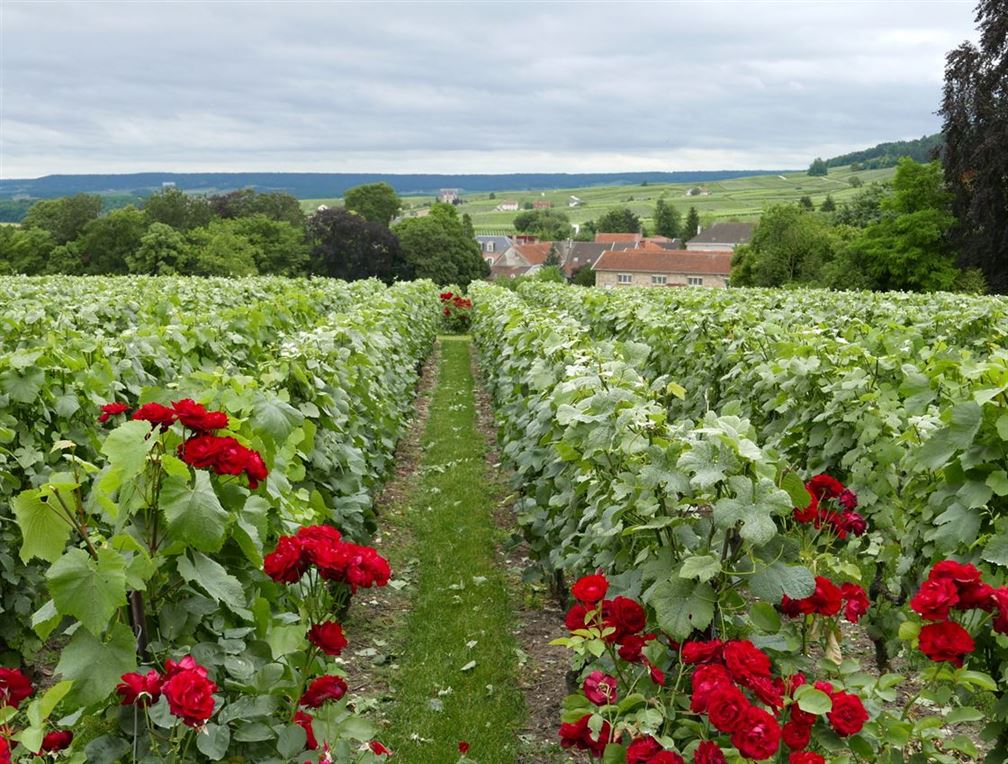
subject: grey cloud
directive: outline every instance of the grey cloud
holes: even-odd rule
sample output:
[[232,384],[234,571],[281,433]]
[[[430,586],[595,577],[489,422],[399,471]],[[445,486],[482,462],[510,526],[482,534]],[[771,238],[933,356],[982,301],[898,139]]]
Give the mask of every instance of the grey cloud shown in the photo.
[[861,147],[881,140],[915,137],[935,129],[944,53],[972,34],[972,4],[960,2],[399,3],[35,3],[5,0],[3,26],[2,176],[33,176],[52,172],[168,170],[271,170],[485,171],[766,168],[804,165],[813,155]]

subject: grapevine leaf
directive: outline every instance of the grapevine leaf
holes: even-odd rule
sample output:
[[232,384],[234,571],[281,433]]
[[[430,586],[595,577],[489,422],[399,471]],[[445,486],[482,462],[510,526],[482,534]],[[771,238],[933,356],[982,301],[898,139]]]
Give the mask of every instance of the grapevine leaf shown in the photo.
[[54,497],[45,493],[43,489],[33,489],[21,493],[11,501],[22,536],[20,555],[22,561],[27,563],[33,556],[49,562],[59,559],[71,534],[69,522],[61,517],[61,510],[56,506]]
[[185,481],[170,477],[166,478],[161,494],[161,503],[170,531],[179,540],[199,550],[213,552],[219,550],[223,543],[229,516],[222,506],[211,484],[209,474],[197,469],[192,489]]
[[805,566],[795,565],[788,565],[778,561],[756,571],[750,579],[749,584],[750,592],[757,597],[771,603],[779,603],[784,595],[794,599],[802,599],[811,595],[815,589],[815,580],[813,574]]
[[110,628],[108,641],[101,641],[85,629],[78,629],[71,640],[62,651],[56,670],[62,677],[75,681],[70,697],[79,705],[89,705],[106,699],[124,674],[136,670],[136,643],[134,635],[127,625],[118,622]]
[[97,560],[92,559],[84,550],[75,548],[69,550],[51,566],[46,575],[53,600],[59,612],[77,618],[91,634],[100,635],[107,628],[117,608],[126,605],[126,560],[116,551],[108,548],[98,549]]
[[695,630],[702,630],[709,626],[713,618],[716,596],[711,586],[704,582],[697,583],[689,580],[673,578],[658,584],[651,592],[649,603],[655,610],[660,628],[675,639],[685,639]]

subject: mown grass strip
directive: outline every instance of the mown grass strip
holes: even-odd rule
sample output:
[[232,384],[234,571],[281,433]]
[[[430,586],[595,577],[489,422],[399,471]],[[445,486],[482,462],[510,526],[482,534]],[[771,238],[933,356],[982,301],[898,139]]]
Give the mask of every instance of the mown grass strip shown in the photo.
[[470,756],[481,764],[515,764],[517,734],[524,712],[522,697],[516,683],[516,645],[511,633],[512,619],[504,575],[494,555],[500,532],[492,518],[501,490],[488,475],[484,442],[477,432],[468,338],[443,337],[439,385],[434,392],[423,441],[424,455],[405,520],[413,540],[409,555],[419,560],[415,595],[405,628],[406,640],[397,675],[396,702],[391,714],[390,740],[400,761],[416,764],[444,764],[457,760],[457,743],[464,739],[471,744]]

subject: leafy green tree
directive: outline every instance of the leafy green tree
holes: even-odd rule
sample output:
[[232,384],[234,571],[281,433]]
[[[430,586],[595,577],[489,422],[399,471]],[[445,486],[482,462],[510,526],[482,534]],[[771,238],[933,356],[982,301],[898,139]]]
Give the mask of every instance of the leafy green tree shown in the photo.
[[820,206],[820,211],[825,212],[834,212],[836,209],[836,204],[831,195],[828,193],[825,199]]
[[490,192],[488,196],[489,201],[490,200],[494,200],[496,199],[496,195],[495,192]]
[[952,194],[945,187],[939,162],[920,164],[908,158],[900,159],[892,182],[893,193],[881,202],[883,217],[865,229],[848,247],[847,258],[870,278],[872,288],[879,290],[935,291],[952,289],[959,277],[949,235],[956,221],[951,211]]
[[882,207],[882,202],[891,192],[891,183],[874,182],[863,188],[849,200],[842,203],[838,206],[834,216],[834,223],[841,225],[848,225],[863,228],[880,220],[883,214]]
[[309,248],[304,227],[285,221],[271,219],[262,213],[233,220],[233,230],[253,245],[255,266],[259,273],[292,276],[307,274]]
[[533,276],[534,280],[542,282],[559,283],[566,283],[567,279],[559,265],[555,264],[544,263],[543,266],[536,270]]
[[605,233],[639,233],[641,229],[641,219],[627,207],[617,207],[609,210],[599,218],[596,224],[597,231]]
[[137,274],[166,275],[180,275],[186,273],[190,254],[190,247],[183,234],[165,223],[156,222],[151,224],[141,240],[140,245],[136,251],[126,257],[130,273]]
[[731,283],[740,286],[777,286],[796,283],[817,283],[822,265],[832,259],[835,242],[829,225],[825,220],[796,205],[776,205],[767,209],[762,216],[749,243],[738,247],[732,258]]
[[56,244],[64,244],[75,239],[89,222],[98,218],[102,207],[102,198],[97,195],[81,193],[70,197],[39,201],[28,210],[22,223],[25,228],[40,228],[49,232]]
[[828,164],[821,158],[816,158],[810,165],[807,172],[808,176],[826,176],[828,173]]
[[571,229],[568,216],[562,212],[550,209],[541,209],[522,212],[515,217],[513,224],[517,231],[538,236],[541,240],[562,240],[570,237]]
[[462,213],[461,220],[464,232],[467,237],[471,239],[475,239],[475,233],[471,217],[468,213]]
[[688,240],[698,235],[700,224],[700,219],[699,214],[695,207],[691,206],[687,214],[685,222],[683,226],[683,235],[684,239]]
[[213,216],[213,209],[206,198],[188,195],[173,186],[153,194],[145,200],[143,208],[144,213],[150,223],[163,223],[181,232],[207,225]]
[[576,270],[573,274],[571,280],[572,284],[580,286],[595,286],[596,280],[596,274],[594,270],[589,264],[585,264]]
[[1005,148],[1008,144],[1008,5],[1002,0],[981,0],[976,7],[976,21],[979,32],[979,47],[968,40],[947,55],[944,91],[941,109],[945,147],[941,157],[952,194],[952,210],[960,224],[953,232],[954,241],[961,254],[960,263],[967,267],[979,267],[984,273],[991,290],[998,293],[1008,292],[1008,152]]
[[557,251],[555,244],[552,244],[543,263],[543,267],[555,267],[559,268],[561,264],[561,260]]
[[852,176],[849,180],[849,185],[853,188],[859,188],[863,186],[863,182],[861,178],[857,176]]
[[33,228],[23,228],[15,226],[5,225],[0,227],[0,273],[32,275],[47,272],[47,265],[50,261],[52,253],[56,245],[52,235],[48,230],[39,227]]
[[672,205],[668,204],[662,199],[658,199],[656,203],[653,222],[654,230],[655,235],[671,238],[678,238],[681,234],[681,216],[677,209]]
[[129,272],[127,258],[140,247],[142,237],[146,233],[148,225],[145,215],[134,206],[128,206],[113,211],[88,223],[74,243],[78,259],[78,267],[73,270],[64,270],[60,272],[91,274],[125,274]]
[[375,277],[388,284],[398,280],[414,279],[414,267],[407,260],[398,240],[387,227],[379,223],[369,221],[362,216],[343,208],[330,208],[318,211],[308,219],[307,226],[310,249],[309,271],[314,274],[349,280],[354,280]]
[[188,233],[189,255],[183,266],[185,275],[206,276],[242,276],[257,274],[256,261],[257,249],[250,241],[238,232],[236,221],[216,219],[207,226],[193,229]]
[[280,191],[260,193],[251,188],[246,188],[219,195],[210,196],[207,201],[216,217],[235,219],[262,215],[270,220],[286,222],[294,226],[304,226],[305,218],[299,200],[290,194]]
[[453,206],[441,203],[433,205],[428,216],[408,219],[396,224],[393,230],[399,240],[404,256],[413,269],[416,278],[428,278],[440,284],[456,284],[465,289],[471,281],[489,276],[489,266],[483,258],[479,245],[475,240],[467,236],[461,220]]
[[799,206],[809,211],[813,211],[815,208],[814,204],[810,196],[804,194],[798,201]]
[[388,226],[400,211],[402,203],[392,186],[387,183],[381,182],[353,187],[344,193],[344,204],[346,208],[363,216],[366,220]]

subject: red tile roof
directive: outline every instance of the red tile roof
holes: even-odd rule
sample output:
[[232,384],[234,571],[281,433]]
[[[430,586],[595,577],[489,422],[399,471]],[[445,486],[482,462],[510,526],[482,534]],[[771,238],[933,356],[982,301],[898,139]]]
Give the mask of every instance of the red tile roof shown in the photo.
[[523,244],[516,243],[513,247],[516,252],[530,265],[541,265],[547,258],[553,242],[538,242]]
[[594,271],[643,272],[673,274],[699,274],[729,276],[733,252],[670,250],[654,246],[629,250],[604,253],[595,264]]
[[638,242],[642,238],[640,233],[596,233],[595,238],[595,242],[600,243],[613,243]]

